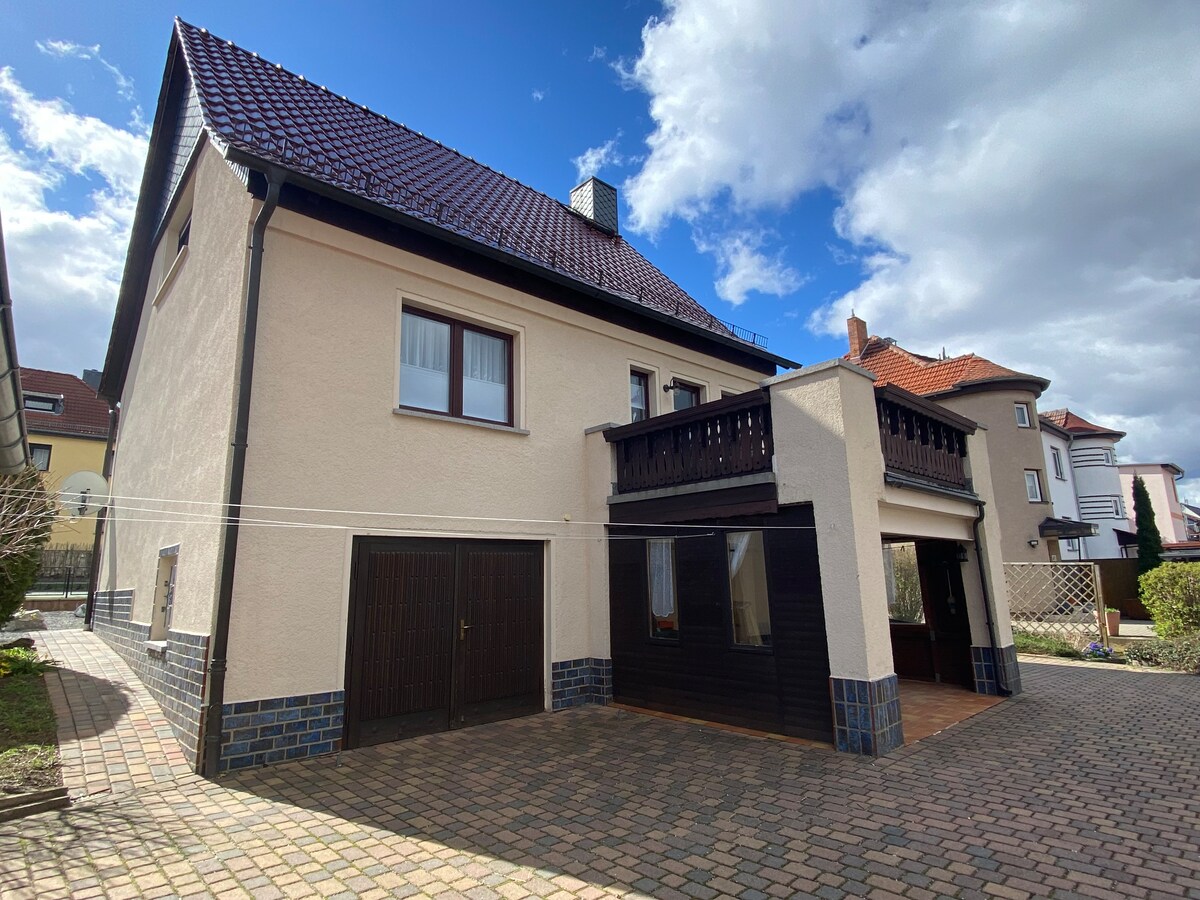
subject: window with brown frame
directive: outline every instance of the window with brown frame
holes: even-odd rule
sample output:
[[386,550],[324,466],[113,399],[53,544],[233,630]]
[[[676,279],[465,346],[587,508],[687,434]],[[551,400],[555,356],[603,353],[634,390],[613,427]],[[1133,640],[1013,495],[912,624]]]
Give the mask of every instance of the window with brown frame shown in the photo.
[[676,379],[673,382],[673,402],[674,410],[678,411],[698,406],[701,402],[701,388]]
[[402,314],[399,389],[400,407],[450,416],[513,425],[512,400],[513,345],[511,336],[422,311],[405,310]]

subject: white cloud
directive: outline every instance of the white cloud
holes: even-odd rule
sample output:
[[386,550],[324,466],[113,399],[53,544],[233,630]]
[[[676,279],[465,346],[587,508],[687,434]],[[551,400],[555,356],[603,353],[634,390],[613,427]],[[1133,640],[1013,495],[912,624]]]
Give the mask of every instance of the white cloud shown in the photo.
[[607,48],[602,46],[594,46],[587,60],[588,62],[601,61],[605,60],[607,55]]
[[[0,68],[0,113],[15,123],[19,142],[0,128],[0,201],[17,330],[19,358],[26,365],[76,372],[85,367],[99,368],[103,360],[143,166],[147,136],[113,127],[93,117],[76,114],[60,99],[37,99],[18,82],[10,68]],[[77,214],[67,211],[64,190],[70,178],[89,181],[85,210]]]
[[580,181],[595,175],[605,167],[623,165],[627,159],[618,151],[618,144],[622,136],[619,131],[615,137],[598,146],[586,149],[580,156],[571,159],[577,170],[577,176]]
[[540,102],[544,99],[545,95],[545,91],[538,89],[534,89],[531,94],[532,99],[536,102]]
[[751,292],[781,296],[794,292],[808,280],[784,261],[781,253],[770,256],[761,251],[767,236],[762,232],[740,231],[714,238],[694,235],[694,243],[701,252],[713,254],[717,260],[718,276],[715,285],[718,296],[735,306],[741,305]]
[[130,102],[135,101],[134,82],[122,72],[120,68],[106,60],[100,53],[101,48],[99,44],[85,45],[67,41],[49,40],[45,42],[35,41],[38,50],[45,54],[59,58],[69,57],[94,61],[107,71],[116,83],[119,95]]
[[[1200,5],[1184,0],[1138,5],[1090,0],[999,0],[975,3],[844,0],[792,4],[723,0],[669,0],[664,18],[646,24],[641,55],[628,71],[648,97],[654,124],[645,165],[625,184],[632,228],[653,234],[673,217],[713,225],[727,217],[741,230],[758,215],[775,215],[814,187],[832,188],[842,199],[834,225],[862,257],[863,284],[812,313],[811,329],[840,336],[851,306],[873,327],[918,351],[975,352],[1054,379],[1043,405],[1068,405],[1090,418],[1110,417],[1130,433],[1117,447],[1128,457],[1172,460],[1200,475],[1200,395],[1195,390],[1200,312],[1200,74]],[[1200,496],[1200,481],[1190,481],[1183,490]]]

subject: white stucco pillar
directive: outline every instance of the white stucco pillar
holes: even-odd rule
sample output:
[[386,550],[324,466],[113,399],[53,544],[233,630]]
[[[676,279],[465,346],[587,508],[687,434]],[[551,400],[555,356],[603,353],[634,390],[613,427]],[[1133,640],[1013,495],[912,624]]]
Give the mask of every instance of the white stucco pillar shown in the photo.
[[775,446],[775,467],[780,505],[810,501],[814,507],[831,677],[873,682],[894,674],[880,536],[879,502],[883,486],[883,467],[871,373],[840,358],[768,379]]

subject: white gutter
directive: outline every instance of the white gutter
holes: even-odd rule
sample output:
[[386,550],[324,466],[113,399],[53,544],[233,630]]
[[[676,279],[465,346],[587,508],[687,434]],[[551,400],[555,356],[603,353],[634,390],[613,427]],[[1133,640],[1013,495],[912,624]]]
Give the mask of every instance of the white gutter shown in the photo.
[[12,304],[5,261],[2,224],[0,224],[0,475],[13,475],[22,471],[30,462],[17,355],[12,315]]

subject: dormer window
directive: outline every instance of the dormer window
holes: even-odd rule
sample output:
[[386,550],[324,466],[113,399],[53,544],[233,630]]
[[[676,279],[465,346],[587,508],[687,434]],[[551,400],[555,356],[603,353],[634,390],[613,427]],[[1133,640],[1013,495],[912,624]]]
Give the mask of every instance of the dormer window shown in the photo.
[[26,411],[61,415],[63,411],[63,397],[59,395],[38,394],[26,392],[24,396],[24,407]]

